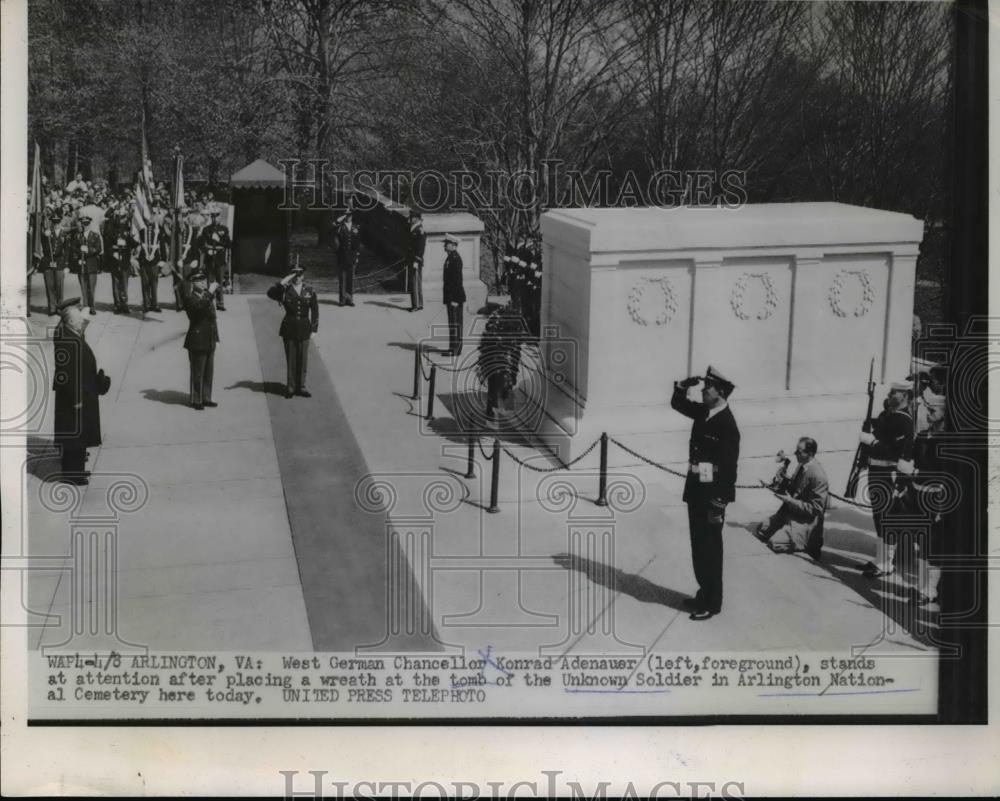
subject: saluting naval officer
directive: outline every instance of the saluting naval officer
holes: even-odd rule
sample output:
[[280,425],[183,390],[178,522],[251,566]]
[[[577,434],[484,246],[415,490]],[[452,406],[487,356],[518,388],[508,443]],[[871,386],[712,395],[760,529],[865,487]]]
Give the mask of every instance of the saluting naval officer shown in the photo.
[[[722,536],[726,505],[734,500],[740,439],[740,432],[727,401],[735,386],[731,382],[709,366],[704,378],[692,377],[675,383],[671,404],[672,408],[693,420],[689,443],[689,465],[682,499],[687,504],[693,567],[699,588],[695,597],[684,602],[692,620],[706,620],[721,612],[723,591],[723,543]],[[688,400],[687,390],[702,382],[701,402]]]
[[892,574],[895,569],[895,556],[897,544],[897,532],[891,523],[896,515],[905,512],[896,501],[894,473],[900,461],[912,459],[914,426],[909,410],[912,399],[913,383],[907,380],[892,382],[882,413],[872,421],[872,432],[860,432],[859,441],[870,448],[868,484],[877,539],[876,560],[863,566],[865,576],[874,578]]
[[307,368],[308,347],[311,334],[317,332],[319,312],[317,295],[312,287],[303,281],[304,268],[295,265],[289,275],[266,291],[268,297],[282,304],[286,312],[278,332],[284,342],[287,366],[286,399],[296,395],[303,397],[312,397],[305,387]]

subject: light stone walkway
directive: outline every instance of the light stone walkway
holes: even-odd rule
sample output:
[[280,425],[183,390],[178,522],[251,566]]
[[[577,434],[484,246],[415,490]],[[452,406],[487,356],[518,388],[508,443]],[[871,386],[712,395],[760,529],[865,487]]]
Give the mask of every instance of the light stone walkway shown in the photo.
[[[500,514],[486,514],[490,470],[479,452],[476,478],[464,480],[467,448],[450,411],[468,387],[463,374],[438,373],[436,419],[429,425],[421,416],[427,398],[411,402],[414,343],[445,322],[443,306],[410,314],[403,296],[358,297],[356,307],[343,309],[324,296],[311,371],[326,369],[370,476],[355,476],[356,492],[379,531],[399,536],[415,582],[390,586],[389,609],[413,610],[406,593],[417,591],[431,613],[428,632],[440,648],[494,649],[495,653],[633,653],[642,648],[669,651],[845,650],[853,646],[881,653],[925,653],[930,646],[888,621],[879,606],[896,595],[897,584],[862,580],[854,567],[875,552],[868,516],[839,507],[829,513],[826,556],[820,565],[800,556],[774,556],[745,528],[774,508],[769,492],[741,491],[729,510],[725,538],[725,594],[723,614],[705,623],[691,622],[679,604],[695,590],[680,480],[644,465],[614,468],[612,508],[596,507],[597,450],[570,473],[532,473],[501,457]],[[91,454],[93,471],[139,475],[149,489],[149,500],[138,512],[122,514],[118,525],[119,631],[125,639],[162,650],[310,650],[311,639],[296,561],[311,557],[294,551],[282,484],[297,478],[280,474],[265,394],[284,374],[262,375],[246,296],[228,297],[216,360],[216,409],[197,412],[186,407],[185,317],[169,309],[144,321],[99,313],[87,336],[114,385],[102,402],[105,445]],[[55,569],[32,577],[29,608],[62,616],[61,624],[47,626],[32,642],[50,645],[66,640],[69,588],[65,573]],[[53,514],[40,506],[38,476],[27,475],[31,554],[68,554],[68,513]],[[96,477],[77,514],[99,514],[109,479]],[[770,460],[746,460],[740,467],[740,482],[769,477],[775,466]],[[850,452],[822,456],[836,490],[844,481]],[[389,615],[385,648],[406,647],[407,623]],[[627,443],[661,462],[677,462],[684,454],[657,453],[654,444]],[[511,446],[521,458],[548,468],[553,462],[529,447]],[[391,488],[389,495],[365,496],[372,481]],[[39,331],[55,319],[35,314],[32,327]],[[309,400],[297,398],[303,421],[309,426]],[[327,578],[353,586],[350,570]],[[354,586],[357,593],[384,593],[384,587]],[[103,275],[98,297],[107,302],[108,280]],[[355,613],[355,609],[330,609],[330,615]],[[44,473],[44,458],[38,458],[33,472]],[[912,623],[931,620],[925,611]]]

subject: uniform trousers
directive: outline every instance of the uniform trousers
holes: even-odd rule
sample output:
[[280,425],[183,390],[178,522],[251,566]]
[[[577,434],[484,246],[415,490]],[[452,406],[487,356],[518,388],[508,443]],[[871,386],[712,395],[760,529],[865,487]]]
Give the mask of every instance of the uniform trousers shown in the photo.
[[143,310],[153,309],[158,307],[158,286],[160,274],[157,263],[155,262],[144,263],[140,262],[140,274],[143,303]]
[[42,273],[45,286],[47,303],[47,310],[50,314],[55,313],[58,305],[63,299],[63,290],[64,274],[62,268],[52,268]]
[[130,275],[130,265],[127,259],[123,259],[114,262],[111,271],[112,288],[114,305],[116,309],[121,308],[127,309],[128,301],[128,283]]
[[353,302],[353,290],[356,259],[352,258],[348,258],[340,265],[339,286],[339,301],[341,305],[348,303]]
[[223,299],[224,257],[220,256],[206,256],[204,263],[204,267],[209,283],[214,282],[218,284],[215,294],[215,299],[216,307],[220,309],[223,308]]
[[[696,601],[707,610],[717,613],[721,610],[723,591],[723,537],[724,513],[718,514],[707,500],[698,500],[687,503],[693,569],[699,588],[696,595]],[[714,515],[716,520],[709,519]]]
[[408,267],[408,278],[410,290],[411,304],[411,308],[415,309],[423,307],[422,277],[422,266],[418,263],[411,263]]
[[463,343],[463,304],[459,303],[455,305],[446,304],[448,322],[449,338],[449,350],[456,356],[461,354]]
[[872,505],[873,520],[877,537],[882,540],[888,545],[896,545],[897,534],[895,527],[891,525],[894,509],[897,505],[893,498],[894,487],[893,468],[889,467],[870,465],[868,469],[868,490]]
[[283,340],[286,356],[287,374],[286,387],[288,392],[295,392],[305,389],[307,370],[309,339],[299,340],[286,338]]
[[209,351],[195,350],[189,350],[190,374],[190,401],[192,405],[201,405],[212,400],[212,388],[214,369],[214,349]]
[[77,277],[79,282],[81,295],[81,302],[84,307],[88,307],[93,311],[95,307],[95,298],[97,279],[97,272],[85,272],[82,268]]

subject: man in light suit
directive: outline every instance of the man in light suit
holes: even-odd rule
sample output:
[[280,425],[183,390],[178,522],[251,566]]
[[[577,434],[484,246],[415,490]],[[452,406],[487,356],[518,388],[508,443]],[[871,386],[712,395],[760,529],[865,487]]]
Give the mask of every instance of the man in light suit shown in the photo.
[[815,459],[817,444],[813,438],[803,437],[798,442],[795,453],[799,466],[791,481],[788,491],[774,493],[783,505],[765,522],[760,523],[754,533],[776,553],[792,553],[803,550],[816,561],[821,557],[825,516],[829,495],[829,482],[824,469]]

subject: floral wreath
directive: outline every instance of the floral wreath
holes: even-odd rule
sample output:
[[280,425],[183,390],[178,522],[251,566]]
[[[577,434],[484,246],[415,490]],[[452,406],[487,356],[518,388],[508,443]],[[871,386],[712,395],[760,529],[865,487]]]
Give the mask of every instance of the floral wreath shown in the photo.
[[671,282],[665,277],[658,278],[644,278],[633,286],[628,296],[627,307],[630,316],[637,324],[645,326],[649,324],[649,320],[642,315],[641,306],[646,287],[651,284],[659,286],[663,294],[663,311],[652,321],[655,326],[662,326],[671,320],[676,311],[677,303]]
[[[761,272],[745,273],[738,279],[733,288],[730,301],[735,315],[742,320],[748,320],[754,318],[760,320],[768,319],[773,313],[777,306],[777,296],[770,274]],[[756,314],[751,314],[746,311],[744,304],[744,296],[751,279],[759,279],[765,291],[765,298],[763,306]]]
[[[838,317],[846,317],[850,315],[861,317],[867,314],[874,302],[874,292],[868,272],[864,270],[853,270],[841,269],[836,275],[830,288],[828,296],[831,308]],[[841,302],[845,281],[848,275],[852,275],[858,278],[861,289],[861,301],[849,310],[844,308]]]

